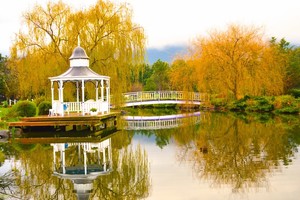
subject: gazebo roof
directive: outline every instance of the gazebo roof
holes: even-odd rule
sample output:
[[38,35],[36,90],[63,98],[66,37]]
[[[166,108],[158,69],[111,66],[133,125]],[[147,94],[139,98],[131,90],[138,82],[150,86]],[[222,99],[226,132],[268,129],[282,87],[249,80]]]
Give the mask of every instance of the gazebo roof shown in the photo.
[[110,78],[111,77],[100,75],[98,74],[88,67],[70,67],[67,71],[60,75],[55,77],[50,77],[49,79],[53,81],[57,80],[61,80],[68,81],[68,80],[72,81],[79,80],[100,80],[104,79],[105,80],[109,80]]
[[56,81],[60,80],[65,81],[69,81],[90,80],[108,80],[111,78],[108,76],[100,75],[92,70],[89,66],[89,58],[86,54],[85,50],[81,47],[78,45],[73,51],[73,52],[70,58],[70,65],[69,69],[60,75],[58,76],[48,78],[52,81]]

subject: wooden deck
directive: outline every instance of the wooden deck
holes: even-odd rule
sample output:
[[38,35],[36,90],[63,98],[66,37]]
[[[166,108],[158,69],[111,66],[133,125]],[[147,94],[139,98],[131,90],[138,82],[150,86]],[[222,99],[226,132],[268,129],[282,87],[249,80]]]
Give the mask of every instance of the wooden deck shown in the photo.
[[85,129],[89,129],[92,131],[96,131],[102,129],[107,129],[105,128],[116,126],[116,117],[120,114],[117,112],[112,112],[108,114],[90,116],[92,115],[85,115],[83,116],[79,114],[75,113],[70,113],[69,115],[61,116],[49,116],[27,117],[21,118],[21,121],[8,123],[9,129],[16,128],[21,128],[25,132],[37,130],[42,130],[42,129],[51,131],[52,130],[58,130],[67,131],[74,130],[79,131]]

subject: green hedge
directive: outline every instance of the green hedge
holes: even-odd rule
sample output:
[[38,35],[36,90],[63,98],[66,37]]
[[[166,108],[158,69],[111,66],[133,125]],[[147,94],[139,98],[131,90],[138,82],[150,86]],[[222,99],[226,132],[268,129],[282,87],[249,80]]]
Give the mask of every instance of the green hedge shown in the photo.
[[36,112],[37,108],[35,103],[30,101],[18,101],[16,105],[15,103],[13,110],[17,113],[18,116],[23,117],[32,117],[36,115]]
[[291,91],[290,89],[288,93],[294,97],[296,98],[300,98],[300,89],[291,89]]
[[246,107],[247,107],[247,103],[246,103],[250,98],[251,100],[251,97],[246,95],[244,98],[234,101],[230,102],[227,106],[228,109],[234,111],[245,111]]
[[295,113],[299,113],[300,111],[300,99],[295,98],[294,96],[288,95],[285,95],[281,96],[274,97],[266,96],[260,96],[256,97],[250,96],[245,96],[244,98],[227,103],[225,99],[221,98],[215,98],[211,99],[211,104],[214,105],[215,109],[219,109],[222,108],[226,110],[236,111],[257,112],[264,112],[287,113],[291,113],[289,114]]
[[294,114],[299,112],[299,100],[294,97],[290,95],[283,95],[285,96],[280,96],[276,97],[274,101],[275,113],[283,113]]
[[211,102],[211,106],[212,105],[216,108],[220,108],[226,106],[227,103],[225,98],[212,98],[210,104]]
[[262,97],[255,97],[251,98],[246,101],[246,106],[245,110],[247,111],[256,112],[269,112],[274,110],[273,102],[271,101],[274,100],[270,97],[260,96]]
[[38,108],[38,115],[48,115],[49,113],[49,109],[50,109],[52,108],[52,104],[48,101],[43,101],[39,103]]

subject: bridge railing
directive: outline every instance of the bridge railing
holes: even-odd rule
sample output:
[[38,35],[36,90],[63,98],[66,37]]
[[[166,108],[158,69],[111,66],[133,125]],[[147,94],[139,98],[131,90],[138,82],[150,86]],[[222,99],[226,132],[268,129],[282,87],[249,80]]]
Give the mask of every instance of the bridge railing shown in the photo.
[[123,94],[126,103],[133,102],[152,101],[169,100],[173,100],[184,101],[182,100],[191,101],[206,101],[209,97],[205,94],[203,94],[195,92],[173,91],[143,91],[139,92],[133,92],[125,93]]
[[202,116],[199,111],[194,113],[186,114],[169,115],[165,116],[123,116],[124,121],[123,128],[126,130],[148,130],[165,129],[176,128],[184,125],[185,124],[187,125],[192,124],[196,124],[200,123]]

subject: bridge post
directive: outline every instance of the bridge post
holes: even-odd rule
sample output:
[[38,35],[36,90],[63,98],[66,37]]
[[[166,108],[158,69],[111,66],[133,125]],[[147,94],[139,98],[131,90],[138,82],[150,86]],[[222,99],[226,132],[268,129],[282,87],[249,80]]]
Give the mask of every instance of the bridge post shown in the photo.
[[136,100],[140,100],[138,101],[143,102],[143,92],[138,92],[137,98],[139,98]]
[[154,100],[159,100],[160,99],[159,96],[159,94],[160,96],[159,91],[154,91]]

